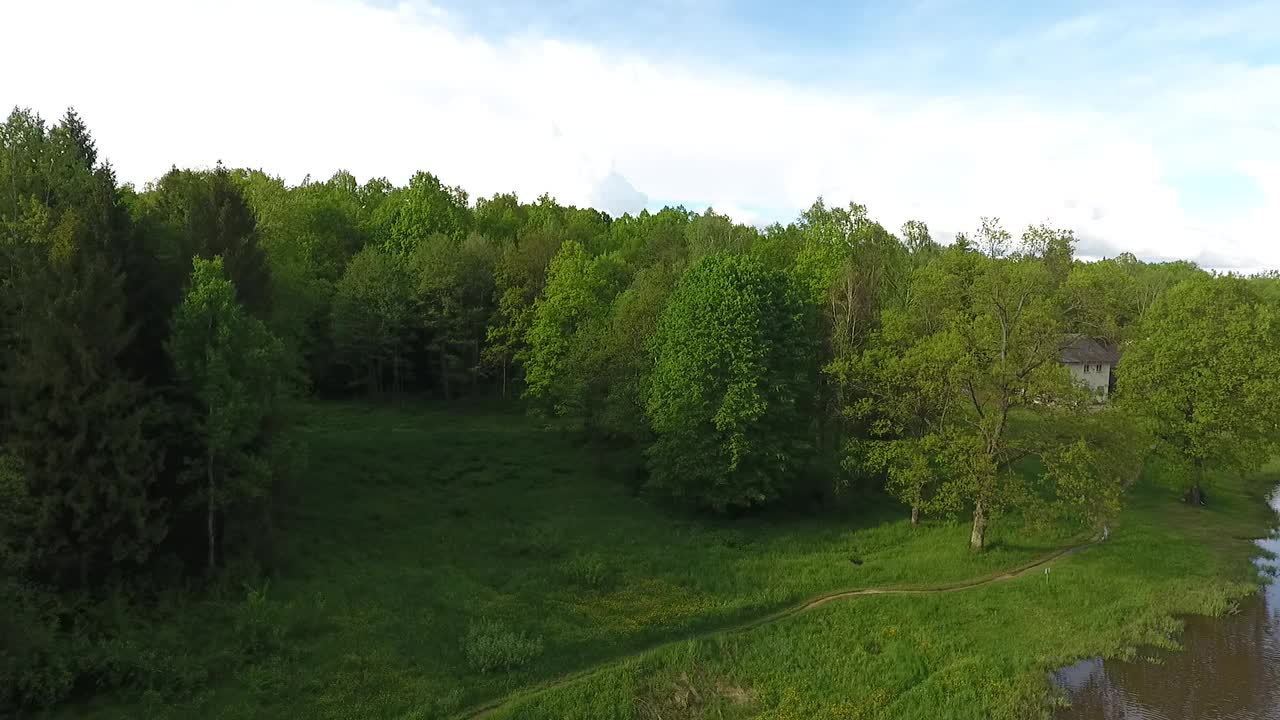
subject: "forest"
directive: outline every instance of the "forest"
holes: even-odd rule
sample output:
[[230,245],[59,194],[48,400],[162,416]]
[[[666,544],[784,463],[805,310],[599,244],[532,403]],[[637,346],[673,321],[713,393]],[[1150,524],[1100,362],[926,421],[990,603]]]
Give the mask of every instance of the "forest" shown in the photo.
[[[940,243],[921,220],[886,229],[864,205],[815,202],[791,223],[755,227],[680,207],[623,216],[506,194],[475,198],[425,171],[401,185],[344,173],[291,185],[261,169],[176,167],[142,188],[122,183],[74,110],[55,123],[18,108],[0,126],[0,714],[64,717],[451,717],[539,686],[551,693],[509,717],[925,717],[907,689],[933,682],[969,707],[955,717],[1013,717],[1045,703],[1044,664],[1133,645],[1178,610],[1220,610],[1249,584],[1241,550],[1218,539],[1264,522],[1249,500],[1280,439],[1280,274],[1223,275],[1186,262],[1145,262],[1131,255],[1082,261],[1072,231],[1039,224],[1012,232],[975,208],[975,230]],[[667,643],[752,621],[819,593],[847,587],[944,585],[1024,566],[1059,546],[1112,536],[1165,575],[1138,580],[1109,564],[1097,569],[1127,605],[1092,605],[1068,593],[1107,592],[1085,583],[1061,596],[1009,598],[1029,624],[1037,602],[1089,608],[1094,626],[1049,653],[1038,646],[974,672],[954,670],[945,642],[921,641],[900,679],[832,678],[818,691],[789,676],[756,679],[703,646],[682,656]],[[1058,361],[1065,342],[1082,334],[1121,351],[1113,391],[1104,403]],[[636,653],[636,664],[578,686],[550,681]],[[841,686],[861,703],[854,709],[818,697]],[[885,619],[910,611],[896,599],[877,599]],[[885,631],[848,624],[848,643]],[[944,683],[964,673],[964,692]]]

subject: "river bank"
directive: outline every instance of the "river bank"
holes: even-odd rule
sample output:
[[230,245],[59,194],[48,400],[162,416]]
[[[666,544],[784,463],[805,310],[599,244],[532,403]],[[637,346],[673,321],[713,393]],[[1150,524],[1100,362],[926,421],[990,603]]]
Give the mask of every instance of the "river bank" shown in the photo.
[[[1137,661],[1089,658],[1055,673],[1055,682],[1066,690],[1072,706],[1059,713],[1060,720],[1103,720],[1120,717],[1142,720],[1226,720],[1275,720],[1280,717],[1280,532],[1257,542],[1263,554],[1257,560],[1264,581],[1261,591],[1242,599],[1224,617],[1186,616],[1177,651],[1155,648],[1140,653]],[[1272,496],[1272,507],[1280,513],[1280,490]]]
[[1267,535],[1275,518],[1264,500],[1280,475],[1274,467],[1256,478],[1222,481],[1207,509],[1186,506],[1176,491],[1144,479],[1135,486],[1129,505],[1107,542],[1056,562],[1046,572],[963,594],[858,598],[829,604],[805,615],[742,633],[697,640],[630,660],[595,676],[524,699],[491,715],[498,718],[769,718],[1046,718],[1067,699],[1049,683],[1049,672],[1086,657],[1133,658],[1138,647],[1176,647],[1185,614],[1221,616],[1257,589],[1256,546],[1240,538]]

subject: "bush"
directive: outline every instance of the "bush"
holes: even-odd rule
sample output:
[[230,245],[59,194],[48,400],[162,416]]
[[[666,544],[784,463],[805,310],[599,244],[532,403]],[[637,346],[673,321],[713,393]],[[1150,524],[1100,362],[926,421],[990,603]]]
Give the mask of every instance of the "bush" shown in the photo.
[[128,688],[165,699],[192,694],[208,682],[208,670],[200,664],[199,660],[174,647],[168,647],[139,631],[133,634],[110,637],[97,644],[94,649],[92,674],[101,688]]
[[191,695],[207,683],[209,674],[203,659],[188,652],[189,641],[175,628],[142,621],[127,595],[112,592],[95,599],[80,597],[76,602],[42,589],[10,581],[0,583],[0,717],[12,711],[51,707],[67,699],[76,688],[135,691],[162,700]]
[[0,587],[0,716],[21,708],[48,707],[64,699],[70,692],[80,672],[80,660],[83,643],[61,631],[60,618],[66,611],[56,596],[12,582],[4,582]]
[[246,585],[247,592],[245,601],[236,608],[234,622],[234,632],[241,650],[247,658],[254,659],[274,655],[284,648],[287,629],[286,617],[291,607],[271,601],[267,596],[268,584],[264,583],[260,590]]
[[612,571],[604,557],[594,553],[574,556],[565,565],[565,573],[573,583],[583,587],[598,589],[607,585],[612,580]]
[[481,620],[470,624],[463,646],[463,650],[469,666],[474,670],[483,673],[501,670],[511,670],[526,665],[542,653],[543,646],[541,637],[530,637],[526,633],[513,631],[501,622],[489,620]]

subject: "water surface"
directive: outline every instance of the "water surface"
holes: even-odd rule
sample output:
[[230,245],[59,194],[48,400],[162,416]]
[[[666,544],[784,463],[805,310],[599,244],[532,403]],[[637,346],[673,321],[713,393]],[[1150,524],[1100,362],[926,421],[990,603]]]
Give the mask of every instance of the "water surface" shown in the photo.
[[[1140,653],[1157,662],[1129,662],[1091,658],[1056,672],[1054,681],[1066,689],[1072,706],[1057,715],[1063,720],[1280,720],[1280,581],[1272,574],[1262,592],[1241,602],[1239,613],[1220,618],[1193,616],[1185,617],[1185,631],[1180,641],[1184,649],[1178,652],[1158,651]],[[1273,553],[1280,553],[1280,535],[1258,543]],[[1258,563],[1275,568],[1276,560],[1262,559]],[[1278,493],[1272,505],[1280,504]]]

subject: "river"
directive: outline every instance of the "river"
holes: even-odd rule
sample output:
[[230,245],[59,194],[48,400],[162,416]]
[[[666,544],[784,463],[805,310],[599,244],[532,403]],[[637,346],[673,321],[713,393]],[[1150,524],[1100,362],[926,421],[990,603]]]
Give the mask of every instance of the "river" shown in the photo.
[[[1072,706],[1056,715],[1062,720],[1280,720],[1280,580],[1271,572],[1263,591],[1241,602],[1239,612],[1220,618],[1193,616],[1185,617],[1185,630],[1180,640],[1184,650],[1142,652],[1143,656],[1156,658],[1156,662],[1130,662],[1092,658],[1062,669],[1053,675],[1056,683],[1065,689]],[[1258,544],[1274,553],[1280,553],[1280,533]],[[1258,564],[1277,569],[1276,560],[1263,558]],[[1272,500],[1280,510],[1280,492]]]

